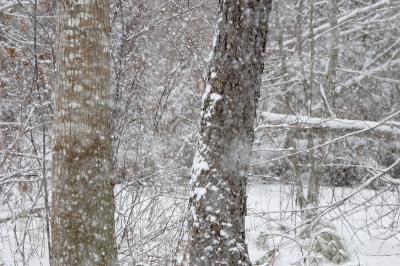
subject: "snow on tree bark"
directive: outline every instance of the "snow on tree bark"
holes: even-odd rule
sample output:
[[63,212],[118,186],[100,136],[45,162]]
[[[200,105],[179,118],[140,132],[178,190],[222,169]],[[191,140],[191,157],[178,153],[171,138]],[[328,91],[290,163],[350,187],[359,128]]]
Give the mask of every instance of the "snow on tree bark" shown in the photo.
[[206,89],[204,93],[198,146],[192,170],[192,194],[190,200],[191,219],[190,224],[190,240],[189,247],[190,265],[250,265],[245,239],[246,191],[246,177],[254,135],[254,124],[263,68],[263,52],[266,44],[267,26],[271,4],[271,0],[241,0],[237,1],[229,0],[219,2],[219,17],[213,46],[209,61]]
[[109,1],[105,0],[96,1],[92,0],[60,0],[58,6],[57,81],[53,156],[52,248],[52,265],[116,265],[116,257],[114,223],[114,195],[111,175],[112,161],[111,130],[110,81],[110,58],[109,51],[110,43]]

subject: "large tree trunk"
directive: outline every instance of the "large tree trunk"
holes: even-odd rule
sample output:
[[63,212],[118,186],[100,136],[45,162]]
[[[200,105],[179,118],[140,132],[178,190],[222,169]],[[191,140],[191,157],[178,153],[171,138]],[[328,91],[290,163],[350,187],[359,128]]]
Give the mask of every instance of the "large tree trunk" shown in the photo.
[[58,31],[57,64],[58,78],[57,82],[53,158],[53,194],[52,217],[52,265],[116,265],[116,258],[114,224],[114,196],[111,176],[112,166],[110,86],[110,72],[109,39],[110,34],[109,11],[109,0],[88,0],[84,1],[60,0],[58,4]]
[[271,0],[219,0],[219,18],[208,70],[206,91],[203,97],[203,101],[198,148],[194,161],[192,177],[192,195],[190,201],[191,212],[189,253],[190,257],[190,265],[250,265],[245,242],[246,188],[246,177],[252,146],[254,131],[253,127],[254,123],[263,67],[263,52],[265,48],[267,31],[267,25],[271,4]]

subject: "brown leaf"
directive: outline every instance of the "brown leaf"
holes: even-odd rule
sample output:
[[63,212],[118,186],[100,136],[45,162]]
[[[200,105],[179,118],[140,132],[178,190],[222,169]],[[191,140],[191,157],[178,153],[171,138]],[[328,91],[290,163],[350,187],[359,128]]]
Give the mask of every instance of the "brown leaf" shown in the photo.
[[16,49],[14,48],[9,47],[7,48],[6,49],[6,50],[8,54],[11,58],[15,58],[16,53]]

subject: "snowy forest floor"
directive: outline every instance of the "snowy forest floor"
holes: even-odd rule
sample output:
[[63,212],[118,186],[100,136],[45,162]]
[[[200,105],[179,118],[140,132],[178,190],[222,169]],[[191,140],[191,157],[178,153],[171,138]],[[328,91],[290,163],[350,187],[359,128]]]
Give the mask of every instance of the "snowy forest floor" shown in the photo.
[[[397,192],[386,190],[381,191],[365,190],[348,199],[344,204],[331,209],[332,204],[339,201],[353,192],[351,188],[335,188],[321,187],[321,211],[331,210],[322,217],[321,221],[329,222],[333,226],[337,235],[343,238],[345,247],[352,259],[345,266],[373,266],[378,265],[393,266],[400,265],[400,255],[398,251],[400,244],[397,222],[399,201]],[[249,252],[254,265],[269,265],[256,262],[269,251],[275,254],[272,265],[277,266],[300,265],[303,257],[312,256],[303,244],[302,240],[298,238],[301,223],[300,213],[296,211],[293,187],[288,185],[257,183],[252,182],[248,189],[248,216],[246,221]],[[28,265],[48,265],[43,217],[36,215],[37,219],[20,219],[20,226],[15,226],[12,220],[0,224],[0,266],[22,265],[20,254],[24,254]],[[0,220],[12,216],[9,208],[4,205],[0,207]],[[25,245],[15,242],[17,234],[19,241],[25,240]],[[322,261],[323,266],[334,265]],[[22,228],[31,228],[25,232]]]
[[[396,192],[364,190],[350,199],[345,203],[329,212],[321,220],[332,224],[337,235],[343,238],[345,247],[351,258],[349,263],[343,265],[354,266],[373,266],[378,265],[393,266],[400,265],[399,246],[396,211],[392,206],[399,205]],[[272,265],[277,266],[299,265],[302,257],[308,256],[308,249],[301,246],[301,242],[297,242],[298,227],[301,223],[299,212],[293,211],[295,207],[294,192],[292,187],[287,185],[253,184],[249,186],[248,195],[249,215],[247,219],[247,232],[249,251],[252,261],[255,262],[266,254],[266,250],[275,250],[276,256]],[[339,201],[353,192],[351,188],[334,188],[322,187],[321,196],[321,211],[325,210],[334,203]],[[320,265],[335,265],[325,261]]]

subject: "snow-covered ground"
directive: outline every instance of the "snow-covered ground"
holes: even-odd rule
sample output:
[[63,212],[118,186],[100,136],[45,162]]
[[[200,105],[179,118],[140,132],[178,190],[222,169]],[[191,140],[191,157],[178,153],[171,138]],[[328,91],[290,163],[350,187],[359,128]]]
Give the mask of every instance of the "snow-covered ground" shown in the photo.
[[[350,198],[346,203],[326,214],[321,220],[334,224],[336,233],[344,239],[344,244],[351,257],[351,261],[344,265],[383,266],[395,266],[400,265],[400,242],[398,238],[398,215],[399,201],[396,193],[388,191],[384,192],[366,190]],[[277,255],[273,265],[278,266],[296,265],[302,257],[307,256],[308,252],[306,248],[300,248],[302,243],[295,238],[299,231],[298,226],[302,224],[298,212],[294,212],[294,193],[290,186],[282,185],[258,184],[249,186],[248,194],[249,214],[247,222],[249,252],[253,262],[264,256],[267,250],[275,249]],[[320,209],[324,210],[333,203],[341,200],[353,191],[348,188],[325,188],[321,192],[321,206],[327,206]],[[326,262],[322,265],[334,265]]]
[[[327,221],[335,226],[335,232],[344,239],[344,244],[351,257],[351,261],[344,265],[349,266],[361,265],[366,266],[395,266],[400,265],[400,243],[397,230],[400,230],[398,223],[400,204],[397,192],[364,190],[363,192],[354,196],[339,207],[332,210],[322,217],[321,221]],[[272,265],[277,266],[296,265],[302,258],[310,255],[300,239],[296,237],[300,231],[299,227],[302,223],[300,213],[295,208],[293,187],[287,185],[252,183],[248,189],[248,195],[249,215],[246,220],[247,226],[248,245],[251,258],[254,263],[264,256],[268,250],[274,250],[276,255]],[[43,217],[38,217],[33,219],[23,219],[11,220],[0,224],[0,265],[22,265],[21,253],[25,254],[26,265],[48,265]],[[321,192],[321,211],[326,210],[332,203],[337,202],[351,193],[353,189],[345,188],[325,188]],[[0,221],[11,214],[9,208],[3,204],[0,208]],[[325,262],[323,266],[334,265]]]

